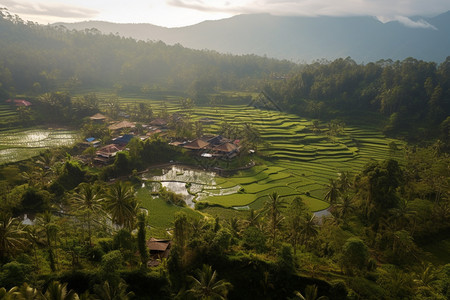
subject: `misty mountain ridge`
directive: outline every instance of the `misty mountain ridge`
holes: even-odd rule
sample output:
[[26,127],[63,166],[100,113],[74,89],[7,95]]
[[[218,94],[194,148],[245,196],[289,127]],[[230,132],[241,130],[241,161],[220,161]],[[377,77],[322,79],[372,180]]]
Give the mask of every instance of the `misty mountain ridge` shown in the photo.
[[139,40],[162,41],[168,45],[179,44],[189,48],[214,50],[220,52],[240,55],[245,54],[253,54],[298,62],[309,62],[320,59],[332,60],[341,57],[350,57],[359,62],[377,61],[383,59],[403,60],[408,57],[429,61],[442,62],[450,53],[450,11],[432,18],[417,17],[405,20],[413,27],[405,26],[405,22],[393,21],[384,23],[373,17],[368,16],[340,17],[298,17],[276,16],[265,14],[240,15],[225,19],[213,21],[205,21],[196,25],[174,28],[167,28],[149,24],[122,24],[99,21],[90,21],[75,23],[55,23],[70,29],[82,30],[95,28],[105,34],[114,34]]

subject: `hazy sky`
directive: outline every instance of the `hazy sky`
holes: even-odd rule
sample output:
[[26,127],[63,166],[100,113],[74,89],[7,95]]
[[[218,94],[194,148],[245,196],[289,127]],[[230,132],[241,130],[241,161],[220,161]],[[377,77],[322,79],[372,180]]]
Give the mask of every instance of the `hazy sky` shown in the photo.
[[23,19],[45,24],[57,22],[75,22],[87,20],[101,20],[122,23],[148,23],[168,27],[177,27],[195,24],[205,20],[210,20],[226,18],[239,14],[262,13],[270,13],[276,15],[303,15],[312,16],[329,15],[334,16],[367,15],[376,17],[382,21],[396,20],[408,26],[419,27],[431,27],[424,21],[413,22],[409,17],[417,15],[426,16],[432,16],[450,10],[450,0],[129,0],[125,1],[105,0],[0,0],[0,7],[5,7],[13,14],[17,14]]

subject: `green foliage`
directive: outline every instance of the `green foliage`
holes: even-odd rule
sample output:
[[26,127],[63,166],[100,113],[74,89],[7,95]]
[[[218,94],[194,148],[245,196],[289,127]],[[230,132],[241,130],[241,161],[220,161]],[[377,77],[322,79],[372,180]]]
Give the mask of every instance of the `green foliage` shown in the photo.
[[282,244],[281,248],[278,250],[277,257],[277,263],[279,267],[283,273],[287,272],[288,274],[293,273],[296,267],[296,264],[294,259],[292,246],[291,246],[287,244]]
[[29,275],[32,270],[32,266],[14,261],[12,261],[3,265],[0,272],[0,286],[5,287],[9,289],[13,287],[13,286],[17,286],[22,284],[30,279]]
[[82,168],[78,162],[71,160],[67,160],[64,164],[62,173],[58,178],[56,182],[62,186],[67,190],[71,190],[77,186],[86,179],[86,171],[82,169]]
[[251,226],[244,230],[242,240],[242,246],[246,248],[247,249],[252,249],[260,253],[265,252],[267,248],[266,244],[267,238],[264,232],[263,232],[259,229],[253,226]]
[[101,267],[102,271],[102,277],[108,281],[113,285],[118,285],[120,280],[119,273],[118,273],[121,268],[122,268],[123,262],[123,257],[122,253],[118,250],[114,250],[106,254],[102,257]]
[[352,237],[347,240],[343,247],[342,254],[341,263],[344,268],[347,272],[351,273],[355,271],[360,272],[366,269],[368,261],[369,255],[368,248],[361,239]]
[[147,224],[146,219],[146,214],[142,213],[138,215],[138,231],[137,238],[138,248],[141,259],[141,263],[144,268],[147,266],[148,258],[148,250],[146,244],[146,228]]

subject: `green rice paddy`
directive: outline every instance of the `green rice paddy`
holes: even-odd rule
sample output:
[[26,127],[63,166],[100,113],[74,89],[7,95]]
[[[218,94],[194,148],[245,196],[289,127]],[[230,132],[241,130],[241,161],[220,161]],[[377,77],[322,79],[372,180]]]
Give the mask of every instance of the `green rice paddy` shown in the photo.
[[[346,127],[340,136],[329,136],[324,128],[319,132],[313,132],[312,121],[285,112],[262,110],[244,105],[223,105],[213,107],[195,107],[190,113],[191,121],[199,121],[204,118],[211,119],[213,123],[203,124],[205,134],[218,134],[222,122],[240,126],[245,123],[251,124],[257,128],[266,143],[257,149],[261,159],[257,159],[259,165],[226,178],[215,176],[215,183],[193,182],[188,192],[195,196],[194,201],[207,204],[215,210],[227,208],[245,209],[262,207],[269,194],[276,192],[288,201],[299,195],[313,212],[328,208],[328,203],[323,201],[326,186],[330,178],[336,178],[341,171],[356,173],[372,160],[383,160],[390,157],[401,158],[401,150],[393,153],[388,146],[392,139],[388,139],[375,129],[367,127]],[[74,132],[61,130],[29,129],[11,129],[0,133],[0,163],[10,162],[31,157],[50,147],[71,145],[77,137]],[[159,99],[150,100],[138,96],[119,99],[121,107],[132,107],[142,102],[150,104],[155,115],[162,111],[164,102],[169,113],[185,113],[179,104],[181,98],[166,95]],[[150,211],[156,204],[149,200],[144,200]],[[403,143],[396,140],[397,145],[402,149]],[[111,95],[97,94],[103,99]]]
[[74,131],[62,129],[32,128],[14,128],[16,129],[11,129],[0,131],[0,164],[3,164],[28,159],[37,155],[46,149],[65,146],[71,146],[78,140],[78,134]]
[[[202,125],[206,134],[217,134],[223,121],[230,124],[239,125],[249,123],[257,127],[266,143],[257,150],[265,162],[249,170],[243,171],[228,178],[223,178],[220,183],[197,190],[195,201],[206,203],[215,207],[242,209],[261,208],[270,193],[276,192],[288,201],[299,195],[313,212],[328,208],[329,204],[323,200],[326,185],[330,178],[336,178],[341,171],[359,172],[370,160],[383,160],[390,157],[401,159],[401,150],[394,153],[390,150],[388,145],[392,140],[387,138],[380,132],[372,128],[345,127],[344,132],[338,136],[329,136],[324,129],[318,133],[313,133],[311,120],[304,119],[295,115],[277,111],[262,110],[243,105],[224,105],[213,107],[195,107],[189,117],[195,122],[207,117],[215,123]],[[121,105],[128,106],[141,102],[145,102],[151,104],[154,114],[158,114],[162,107],[161,101],[129,98],[121,100]],[[173,99],[166,99],[165,103],[169,113],[183,112],[179,104],[179,100]],[[231,189],[239,192],[224,195],[224,189]],[[402,148],[403,142],[395,140],[398,146]]]

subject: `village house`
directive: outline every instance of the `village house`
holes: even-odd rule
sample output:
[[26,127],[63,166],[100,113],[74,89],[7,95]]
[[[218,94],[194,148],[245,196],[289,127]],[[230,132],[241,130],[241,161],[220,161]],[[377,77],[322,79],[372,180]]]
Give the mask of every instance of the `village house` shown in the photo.
[[100,113],[98,113],[88,118],[93,122],[96,123],[101,123],[106,122],[104,121],[108,118],[107,117]]
[[[192,151],[199,152],[202,157],[224,157],[231,158],[236,156],[239,150],[238,142],[234,143],[229,139],[225,138],[220,135],[215,136],[205,136],[201,138],[196,139],[190,142],[178,145],[184,148]],[[206,152],[209,155],[205,155]]]
[[100,148],[96,153],[97,157],[93,160],[100,163],[108,164],[106,163],[108,163],[116,156],[117,152],[122,151],[125,147],[125,146],[113,144],[110,144]]
[[168,258],[171,248],[172,243],[170,240],[164,239],[156,239],[152,237],[148,240],[146,244],[150,254],[150,258],[147,265],[150,267],[154,267],[159,265],[160,264],[160,260],[164,258]]
[[135,122],[130,122],[125,120],[113,124],[108,127],[111,131],[120,131],[124,129],[131,129],[136,127],[136,126]]
[[11,104],[15,104],[13,105],[20,107],[18,106],[28,107],[32,105],[32,103],[26,100],[21,99],[17,99],[11,100],[13,99],[9,99],[4,102]]

